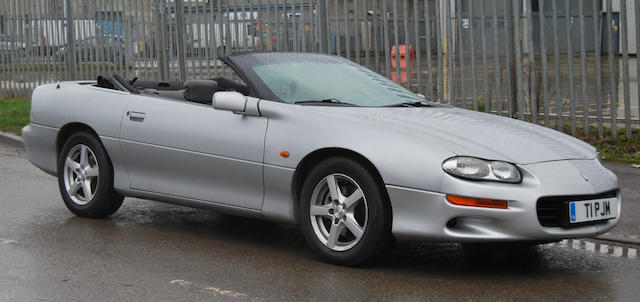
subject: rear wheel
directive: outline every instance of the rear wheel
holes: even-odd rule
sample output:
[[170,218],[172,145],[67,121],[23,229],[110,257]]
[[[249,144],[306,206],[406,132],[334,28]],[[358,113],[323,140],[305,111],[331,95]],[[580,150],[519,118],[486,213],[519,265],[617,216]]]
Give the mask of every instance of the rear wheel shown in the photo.
[[385,192],[368,170],[356,161],[345,158],[337,157],[325,160],[316,166],[310,173],[304,183],[300,197],[299,218],[306,241],[315,253],[326,261],[337,264],[353,266],[363,264],[373,259],[387,250],[392,240],[390,229],[390,211]]
[[84,132],[79,132],[71,136],[62,147],[58,160],[58,177],[59,187],[64,203],[70,211],[79,216],[97,218],[106,217],[116,212],[122,204],[124,197],[116,192],[113,188],[113,177],[112,166],[108,158],[107,154],[99,140],[94,135]]

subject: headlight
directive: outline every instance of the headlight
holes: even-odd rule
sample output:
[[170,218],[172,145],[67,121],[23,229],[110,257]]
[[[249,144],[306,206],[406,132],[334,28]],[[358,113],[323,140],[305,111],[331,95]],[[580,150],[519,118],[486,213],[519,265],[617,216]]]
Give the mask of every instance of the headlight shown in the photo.
[[522,181],[522,177],[518,168],[513,164],[501,161],[489,161],[473,157],[460,156],[450,158],[444,161],[442,167],[444,171],[453,176],[465,179],[491,181],[511,183],[518,183]]

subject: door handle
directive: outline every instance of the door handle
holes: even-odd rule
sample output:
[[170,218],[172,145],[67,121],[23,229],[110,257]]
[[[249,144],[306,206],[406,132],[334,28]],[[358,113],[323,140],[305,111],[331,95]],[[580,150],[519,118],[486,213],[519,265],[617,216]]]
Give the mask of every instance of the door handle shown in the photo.
[[144,121],[145,116],[146,114],[142,112],[130,111],[126,113],[128,114],[130,120],[132,121],[136,121],[140,122]]

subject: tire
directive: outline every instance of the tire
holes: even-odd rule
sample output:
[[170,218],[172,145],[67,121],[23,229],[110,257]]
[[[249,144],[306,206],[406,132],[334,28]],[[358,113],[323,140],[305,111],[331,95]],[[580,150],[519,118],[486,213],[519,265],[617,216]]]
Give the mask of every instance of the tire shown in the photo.
[[82,217],[99,218],[106,217],[116,212],[122,204],[124,197],[116,192],[113,188],[113,168],[106,152],[98,138],[86,132],[78,132],[67,139],[62,148],[58,158],[58,180],[60,192],[64,202],[68,209],[75,214]]
[[[335,264],[349,266],[359,266],[367,263],[388,251],[393,241],[391,233],[391,211],[386,193],[383,188],[366,168],[354,160],[341,157],[334,157],[323,161],[313,168],[305,180],[299,198],[298,217],[306,241],[314,253],[325,261]],[[331,183],[336,183],[337,190],[332,191],[328,188]]]

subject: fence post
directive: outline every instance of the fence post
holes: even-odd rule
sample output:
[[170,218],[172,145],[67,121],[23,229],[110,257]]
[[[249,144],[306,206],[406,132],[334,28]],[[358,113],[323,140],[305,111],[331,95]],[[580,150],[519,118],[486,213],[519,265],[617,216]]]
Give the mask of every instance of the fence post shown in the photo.
[[523,83],[522,64],[522,38],[521,34],[522,27],[520,15],[522,11],[520,6],[521,2],[512,2],[513,14],[513,41],[515,56],[516,92],[516,96],[514,105],[516,106],[518,113],[518,118],[521,120],[525,120],[524,113],[524,99],[522,81]]
[[625,129],[625,134],[627,138],[631,138],[632,131],[631,128],[631,116],[630,93],[629,61],[628,38],[628,19],[627,4],[626,0],[622,0],[620,10],[621,10],[620,33],[622,41],[622,47],[623,59],[622,63],[623,71],[623,93]]
[[67,61],[68,75],[70,80],[76,80],[76,64],[75,41],[75,35],[73,13],[73,5],[72,0],[64,0],[66,8],[67,42],[68,51],[67,52]]
[[185,42],[185,38],[184,34],[185,30],[184,7],[184,0],[175,0],[175,11],[177,31],[177,37],[176,39],[178,56],[179,76],[181,81],[186,81],[186,65]]
[[[640,59],[638,55],[640,52],[640,4],[637,0],[634,4],[635,8],[635,18],[636,24],[635,22],[636,42],[636,63],[637,83],[637,95],[640,95]],[[638,110],[639,128],[640,126],[640,106],[638,106]]]
[[165,6],[161,8],[160,3],[161,0],[155,1],[155,6],[156,14],[155,12],[156,24],[156,38],[159,38],[159,44],[160,46],[158,50],[158,66],[160,73],[160,80],[168,80],[168,62],[166,54],[167,46],[167,39],[165,39],[165,35],[167,34],[166,27],[165,27],[167,23],[165,11],[166,7],[166,2],[164,2]]
[[328,32],[327,13],[327,4],[326,0],[318,0],[318,10],[317,14],[319,23],[320,41],[320,53],[329,53],[328,36]]
[[504,20],[506,39],[506,68],[505,72],[506,76],[506,82],[508,90],[506,99],[507,101],[507,116],[514,118],[514,106],[517,101],[516,79],[515,64],[516,66],[515,51],[514,51],[516,40],[514,37],[519,37],[513,33],[515,24],[513,17],[513,6],[515,5],[512,1],[506,0],[505,3],[505,15]]

